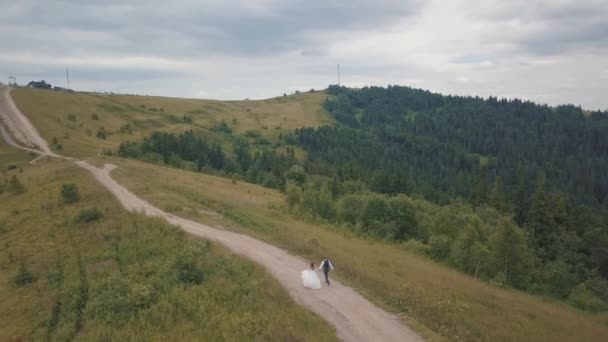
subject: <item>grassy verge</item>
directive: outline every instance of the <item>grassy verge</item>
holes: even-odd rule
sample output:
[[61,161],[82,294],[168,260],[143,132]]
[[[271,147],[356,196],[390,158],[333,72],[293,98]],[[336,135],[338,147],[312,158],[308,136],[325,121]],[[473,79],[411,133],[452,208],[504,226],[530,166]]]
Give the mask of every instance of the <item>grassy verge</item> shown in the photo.
[[114,173],[115,178],[134,192],[160,207],[173,213],[206,223],[224,226],[242,231],[316,261],[325,254],[331,257],[338,270],[333,274],[379,304],[406,317],[406,321],[430,339],[511,341],[528,340],[541,340],[598,341],[608,339],[608,319],[604,316],[594,316],[563,304],[487,284],[403,250],[397,245],[363,239],[329,226],[315,225],[297,219],[286,213],[283,196],[278,192],[242,182],[233,183],[227,179],[146,164],[136,161],[114,159],[120,166]]
[[[185,340],[332,341],[336,338],[331,327],[318,317],[294,303],[276,281],[256,265],[232,254],[222,247],[206,241],[192,238],[160,220],[127,213],[89,174],[72,164],[64,161],[48,161],[29,166],[30,156],[0,145],[0,164],[7,179],[15,176],[23,187],[22,191],[4,191],[0,196],[0,340],[19,338],[26,340]],[[69,196],[75,202],[67,204],[60,192],[61,185],[75,183],[79,196]],[[17,166],[6,170],[8,164]]]
[[[39,129],[42,136],[57,150],[62,154],[75,157],[87,157],[97,155],[105,149],[115,149],[122,141],[137,141],[155,131],[161,130],[174,132],[193,129],[211,139],[221,143],[228,141],[231,134],[242,134],[248,131],[255,131],[257,135],[272,140],[285,133],[301,127],[314,127],[331,121],[329,114],[320,105],[327,95],[320,92],[295,95],[257,101],[221,101],[126,95],[103,95],[84,93],[68,93],[39,89],[19,88],[12,91],[12,96],[17,105]],[[223,121],[232,133],[221,132],[215,129]]]

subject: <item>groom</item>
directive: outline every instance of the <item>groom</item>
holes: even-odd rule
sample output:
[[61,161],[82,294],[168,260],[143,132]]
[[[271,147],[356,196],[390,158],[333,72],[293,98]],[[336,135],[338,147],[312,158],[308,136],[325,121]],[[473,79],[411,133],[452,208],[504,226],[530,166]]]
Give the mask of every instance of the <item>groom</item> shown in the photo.
[[328,274],[331,268],[333,270],[334,268],[332,264],[328,258],[326,257],[324,257],[319,267],[319,271],[321,269],[323,269],[326,283],[329,287],[330,283],[328,278]]

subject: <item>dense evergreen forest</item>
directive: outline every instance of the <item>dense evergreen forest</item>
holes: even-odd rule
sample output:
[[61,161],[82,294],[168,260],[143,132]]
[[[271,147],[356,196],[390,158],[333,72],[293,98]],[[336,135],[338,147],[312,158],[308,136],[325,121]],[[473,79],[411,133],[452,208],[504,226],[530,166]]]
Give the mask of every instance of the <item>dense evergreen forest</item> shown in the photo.
[[[572,105],[552,107],[516,100],[485,99],[474,97],[445,96],[406,87],[349,89],[330,85],[324,106],[336,119],[336,125],[297,130],[273,145],[260,145],[245,136],[229,136],[233,143],[232,151],[226,151],[191,131],[178,134],[157,132],[141,141],[121,144],[117,154],[197,171],[220,173],[285,191],[290,211],[307,218],[321,221],[368,236],[400,243],[406,249],[429,256],[479,278],[499,284],[567,300],[578,307],[594,311],[608,311],[608,112],[586,112]],[[295,146],[307,150],[306,160],[295,159]]]
[[[414,192],[441,203],[448,202],[455,197],[470,198],[478,202],[487,200],[487,190],[498,177],[506,189],[515,188],[519,180],[518,170],[527,180],[534,179],[541,172],[545,174],[548,188],[565,192],[578,203],[608,208],[608,113],[600,112],[585,113],[581,108],[570,105],[553,107],[515,100],[503,100],[440,95],[421,90],[395,86],[387,88],[372,87],[354,90],[333,86],[328,91],[336,96],[325,101],[325,108],[330,111],[341,125],[316,129],[303,129],[298,132],[299,143],[310,152],[311,162],[308,167],[316,173],[344,175],[361,177],[377,191],[385,193]],[[506,192],[507,197],[515,193]]]

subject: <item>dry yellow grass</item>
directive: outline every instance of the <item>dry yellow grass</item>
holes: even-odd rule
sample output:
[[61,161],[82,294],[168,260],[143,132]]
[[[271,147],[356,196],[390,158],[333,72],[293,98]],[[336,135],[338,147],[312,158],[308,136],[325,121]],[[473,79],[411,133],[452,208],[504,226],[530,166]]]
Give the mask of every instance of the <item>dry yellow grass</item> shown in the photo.
[[164,209],[206,223],[216,224],[242,231],[285,248],[316,261],[326,254],[334,261],[337,271],[333,274],[370,298],[391,310],[408,316],[408,321],[424,335],[432,339],[509,341],[537,340],[550,341],[599,341],[608,339],[608,321],[604,318],[584,313],[566,305],[528,295],[514,290],[504,289],[482,282],[421,257],[403,251],[399,246],[360,238],[348,232],[304,222],[286,214],[283,195],[275,191],[242,182],[233,185],[229,179],[145,164],[137,161],[113,159],[120,166],[114,173],[114,177],[131,190]]
[[[63,148],[62,154],[77,157],[86,157],[98,154],[105,148],[116,148],[121,142],[138,140],[156,130],[171,131],[182,131],[188,129],[199,130],[211,138],[221,141],[223,137],[209,130],[223,120],[230,126],[235,134],[240,134],[250,130],[258,131],[261,135],[269,139],[275,139],[279,134],[303,127],[312,127],[331,122],[330,116],[320,106],[326,95],[320,92],[302,94],[257,101],[222,101],[126,95],[103,95],[88,93],[69,93],[27,88],[18,88],[11,93],[17,105],[30,119],[49,143],[56,138]],[[109,133],[105,140],[97,138],[97,131],[103,127]],[[120,128],[128,123],[132,128],[132,133],[121,132]],[[192,122],[184,122],[184,116],[190,117]],[[100,120],[93,120],[93,113],[98,116]]]

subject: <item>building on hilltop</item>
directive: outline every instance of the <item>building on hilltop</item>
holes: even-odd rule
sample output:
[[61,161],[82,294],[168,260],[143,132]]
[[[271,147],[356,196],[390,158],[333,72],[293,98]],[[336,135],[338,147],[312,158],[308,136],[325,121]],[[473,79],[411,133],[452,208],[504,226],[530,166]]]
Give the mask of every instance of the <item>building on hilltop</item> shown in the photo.
[[43,80],[39,81],[32,81],[27,84],[27,87],[34,88],[51,89],[52,87],[52,85],[47,83]]

